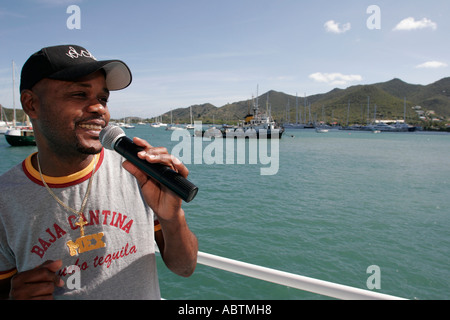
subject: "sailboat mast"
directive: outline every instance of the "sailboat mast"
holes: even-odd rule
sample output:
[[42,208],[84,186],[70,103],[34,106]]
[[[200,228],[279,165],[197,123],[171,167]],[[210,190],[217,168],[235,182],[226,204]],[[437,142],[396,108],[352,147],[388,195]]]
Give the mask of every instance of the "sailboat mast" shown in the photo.
[[348,101],[347,116],[347,128],[349,124],[349,116],[350,104],[350,100]]
[[377,106],[375,103],[374,108],[374,118],[373,123],[376,124],[376,112]]
[[258,94],[259,96],[259,83],[257,86],[256,101],[256,103],[254,107],[254,113],[255,117],[257,115],[259,99]]
[[311,103],[309,103],[309,124],[313,123],[312,122],[311,109]]
[[404,97],[404,123],[406,123],[406,97]]
[[12,85],[13,103],[13,127],[16,127],[16,117],[15,100],[15,70],[14,61],[12,61]]
[[305,124],[307,124],[306,120],[307,114],[306,116],[307,110],[307,102],[306,93],[304,93],[304,120]]

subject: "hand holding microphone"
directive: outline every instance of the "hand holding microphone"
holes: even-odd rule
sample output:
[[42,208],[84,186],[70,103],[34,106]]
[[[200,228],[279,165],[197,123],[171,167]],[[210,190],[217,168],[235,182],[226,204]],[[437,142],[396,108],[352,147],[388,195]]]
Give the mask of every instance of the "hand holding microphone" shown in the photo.
[[151,163],[139,157],[138,153],[145,150],[144,148],[137,145],[125,135],[124,131],[120,127],[114,126],[106,126],[100,133],[100,141],[106,149],[114,150],[120,154],[141,170],[146,174],[168,188],[186,202],[190,202],[196,195],[198,191],[197,187],[177,172],[173,170],[168,166],[158,163]]

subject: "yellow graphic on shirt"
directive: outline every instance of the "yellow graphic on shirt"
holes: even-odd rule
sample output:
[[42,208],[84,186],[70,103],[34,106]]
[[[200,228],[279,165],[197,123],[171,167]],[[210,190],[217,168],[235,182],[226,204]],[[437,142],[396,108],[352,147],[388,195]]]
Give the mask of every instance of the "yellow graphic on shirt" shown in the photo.
[[76,239],[75,242],[71,240],[66,243],[67,247],[69,248],[69,252],[71,256],[73,256],[85,252],[101,248],[106,246],[105,242],[102,239],[105,233],[101,232],[100,233],[84,236],[82,236]]

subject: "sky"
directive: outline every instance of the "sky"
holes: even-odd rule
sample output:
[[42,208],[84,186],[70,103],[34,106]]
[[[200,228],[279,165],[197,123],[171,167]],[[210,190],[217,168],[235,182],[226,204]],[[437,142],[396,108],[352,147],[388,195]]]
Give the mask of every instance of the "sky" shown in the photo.
[[[16,87],[19,82],[21,68],[30,55],[44,47],[61,44],[74,44],[86,47],[98,60],[120,59],[128,65],[133,75],[133,83],[124,90],[112,92],[109,103],[111,116],[116,119],[128,116],[151,118],[173,109],[197,104],[210,103],[218,107],[226,104],[249,99],[253,96],[272,90],[300,96],[329,92],[335,88],[345,88],[355,85],[385,82],[397,77],[408,83],[427,85],[450,75],[450,0],[419,1],[415,0],[342,0],[338,1],[324,0],[129,0],[1,0],[0,5],[0,103],[9,108],[13,107],[12,73],[12,60],[16,66]],[[16,88],[16,106],[20,107]]]

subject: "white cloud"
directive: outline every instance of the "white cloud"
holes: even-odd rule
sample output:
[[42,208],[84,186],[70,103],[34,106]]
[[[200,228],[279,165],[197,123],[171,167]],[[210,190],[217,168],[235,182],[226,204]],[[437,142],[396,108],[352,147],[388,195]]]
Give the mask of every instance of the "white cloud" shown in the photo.
[[313,79],[314,81],[324,83],[328,83],[334,85],[345,85],[349,82],[357,81],[361,81],[362,80],[362,76],[358,75],[346,75],[339,73],[323,73],[317,72],[319,73],[314,73],[309,76],[309,78]]
[[435,61],[429,61],[422,64],[416,66],[416,68],[443,68],[448,66],[449,65],[443,62]]
[[327,32],[339,34],[344,33],[350,30],[351,28],[351,24],[349,23],[343,24],[341,27],[341,24],[336,22],[333,20],[328,20],[324,25],[325,29]]
[[397,24],[397,26],[392,30],[397,31],[401,31],[405,30],[407,31],[419,29],[431,28],[432,30],[436,30],[438,25],[434,22],[426,18],[424,18],[421,20],[416,21],[414,17],[408,17]]

